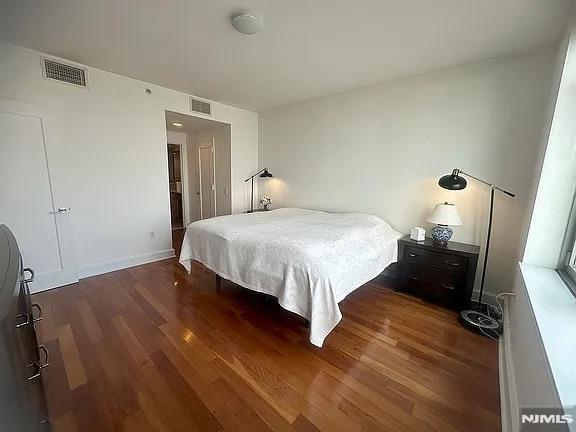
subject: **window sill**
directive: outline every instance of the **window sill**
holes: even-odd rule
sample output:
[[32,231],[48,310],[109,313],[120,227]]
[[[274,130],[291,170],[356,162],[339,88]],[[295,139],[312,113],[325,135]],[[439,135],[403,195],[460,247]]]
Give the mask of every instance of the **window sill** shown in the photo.
[[566,269],[558,269],[560,270],[556,270],[565,284],[570,290],[575,297],[576,295],[576,283],[572,278]]
[[576,298],[556,271],[557,270],[520,263],[520,267],[528,295],[556,386],[560,400],[563,406],[576,406],[576,369],[574,361],[576,357]]

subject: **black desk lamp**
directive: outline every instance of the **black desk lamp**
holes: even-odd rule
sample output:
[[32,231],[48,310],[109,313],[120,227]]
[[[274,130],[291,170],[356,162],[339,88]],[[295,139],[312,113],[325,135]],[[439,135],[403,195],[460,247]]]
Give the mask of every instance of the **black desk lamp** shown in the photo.
[[263,168],[263,169],[254,174],[246,179],[245,182],[251,181],[251,201],[250,210],[247,212],[250,213],[254,211],[253,206],[254,184],[254,177],[256,177],[260,173],[260,177],[267,178],[273,177],[273,175],[269,172],[267,168]]
[[451,174],[441,177],[438,182],[441,187],[450,190],[461,190],[467,187],[467,180],[459,175],[463,174],[472,178],[490,187],[491,191],[490,202],[489,223],[487,232],[485,252],[481,282],[479,297],[477,304],[471,303],[471,310],[465,310],[460,312],[460,318],[463,325],[468,328],[484,334],[486,330],[498,331],[500,326],[499,322],[486,314],[487,307],[482,304],[482,300],[485,278],[488,256],[492,226],[495,190],[498,190],[513,198],[516,195],[503,189],[495,185],[482,180],[459,169],[454,169]]

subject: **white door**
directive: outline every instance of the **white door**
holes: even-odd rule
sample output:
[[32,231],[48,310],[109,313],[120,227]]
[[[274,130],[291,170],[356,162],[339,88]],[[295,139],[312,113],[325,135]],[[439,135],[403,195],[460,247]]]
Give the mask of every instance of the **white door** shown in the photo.
[[199,144],[199,174],[200,196],[200,211],[201,219],[211,218],[216,216],[216,196],[215,173],[215,148],[213,140],[205,142]]
[[54,188],[56,187],[51,177],[51,170],[56,164],[52,164],[49,155],[49,117],[40,106],[0,100],[0,223],[7,225],[17,239],[21,252],[24,266],[32,269],[35,273],[34,282],[29,285],[31,291],[35,292],[75,282],[77,278],[70,222],[70,212],[65,203],[55,201]]

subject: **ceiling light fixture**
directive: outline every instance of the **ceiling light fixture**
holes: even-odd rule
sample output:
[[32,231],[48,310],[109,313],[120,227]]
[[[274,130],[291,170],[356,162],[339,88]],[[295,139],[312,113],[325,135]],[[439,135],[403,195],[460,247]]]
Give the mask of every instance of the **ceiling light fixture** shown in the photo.
[[181,123],[173,122],[175,123],[172,123],[173,126],[177,127],[181,127],[184,125]]
[[262,23],[254,14],[243,12],[237,13],[232,16],[231,19],[232,26],[239,32],[246,35],[250,35],[258,33],[262,27]]

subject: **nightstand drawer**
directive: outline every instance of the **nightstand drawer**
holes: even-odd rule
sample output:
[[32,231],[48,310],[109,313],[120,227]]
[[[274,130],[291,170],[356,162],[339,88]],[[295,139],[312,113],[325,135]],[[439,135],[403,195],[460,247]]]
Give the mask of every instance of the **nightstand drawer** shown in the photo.
[[447,283],[456,284],[465,283],[466,274],[455,272],[448,272],[443,269],[431,266],[427,266],[410,263],[406,263],[404,271],[407,276],[413,278],[415,277],[421,280],[433,283]]
[[438,269],[428,268],[417,265],[408,265],[405,271],[404,287],[408,291],[433,300],[442,302],[450,306],[456,305],[460,302],[462,290],[465,284],[465,278],[460,275],[443,271]]
[[442,303],[444,305],[452,308],[457,306],[460,304],[460,300],[457,289],[454,285],[447,288],[443,285],[441,285],[419,280],[410,282],[406,289],[407,292],[413,293],[423,298]]
[[466,274],[468,265],[468,259],[465,257],[455,255],[451,255],[440,252],[436,252],[410,246],[405,247],[405,254],[404,258],[407,263],[436,268],[453,273]]

